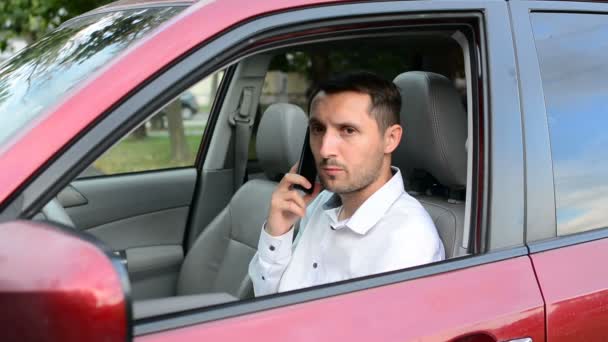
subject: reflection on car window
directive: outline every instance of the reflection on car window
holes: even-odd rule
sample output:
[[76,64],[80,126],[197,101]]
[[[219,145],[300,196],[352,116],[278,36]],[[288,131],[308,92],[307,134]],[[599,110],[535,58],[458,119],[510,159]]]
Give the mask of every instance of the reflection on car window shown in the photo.
[[608,203],[608,161],[605,157],[608,146],[608,135],[605,130],[608,125],[608,106],[606,99],[608,92],[608,42],[605,38],[608,34],[608,16],[588,14],[532,13],[532,20],[535,40],[539,58],[549,126],[553,161],[556,202],[557,228],[559,236],[608,226],[608,214],[606,210]]
[[64,94],[76,86],[89,75],[93,73],[126,48],[145,34],[182,10],[182,7],[158,7],[154,8],[141,9],[104,13],[85,17],[66,23],[0,66],[0,143],[5,141],[22,127],[60,99]]

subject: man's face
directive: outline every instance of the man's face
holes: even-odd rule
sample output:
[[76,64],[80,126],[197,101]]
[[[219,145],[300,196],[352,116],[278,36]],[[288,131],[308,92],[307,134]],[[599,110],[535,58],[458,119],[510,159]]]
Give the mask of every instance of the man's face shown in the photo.
[[339,194],[347,194],[364,188],[380,177],[384,154],[384,140],[376,121],[369,112],[371,105],[371,97],[367,94],[348,91],[329,95],[320,93],[316,96],[310,118],[310,144],[317,166],[320,181],[326,189]]

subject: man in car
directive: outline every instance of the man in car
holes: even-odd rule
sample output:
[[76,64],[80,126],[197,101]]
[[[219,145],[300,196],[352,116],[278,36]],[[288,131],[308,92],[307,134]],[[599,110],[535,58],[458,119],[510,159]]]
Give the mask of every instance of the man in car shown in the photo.
[[[295,173],[296,165],[283,178],[273,193],[267,220],[262,230],[257,252],[250,263],[249,270],[256,296],[264,295],[410,267],[444,259],[444,249],[432,220],[420,203],[405,192],[400,169],[391,166],[391,155],[399,144],[403,131],[399,121],[401,102],[400,90],[392,83],[368,72],[353,72],[336,77],[322,84],[312,98],[309,117],[310,145],[317,167],[320,184],[311,184],[303,177]],[[315,188],[311,195],[304,195],[293,187]],[[294,243],[294,224],[301,219],[299,232]]]

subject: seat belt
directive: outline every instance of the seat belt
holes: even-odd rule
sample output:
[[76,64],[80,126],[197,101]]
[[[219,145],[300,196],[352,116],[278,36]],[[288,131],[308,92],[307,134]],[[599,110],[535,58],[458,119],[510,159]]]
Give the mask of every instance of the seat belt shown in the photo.
[[239,104],[236,111],[229,118],[229,123],[234,127],[233,131],[234,139],[234,169],[233,178],[234,191],[236,192],[241,185],[242,185],[245,174],[248,157],[248,148],[251,131],[250,129],[253,124],[253,121],[250,115],[253,98],[254,87],[246,87],[242,90]]
[[298,219],[296,223],[294,225],[294,232],[292,238],[292,243],[295,242],[296,239],[299,232],[300,227],[301,219]]

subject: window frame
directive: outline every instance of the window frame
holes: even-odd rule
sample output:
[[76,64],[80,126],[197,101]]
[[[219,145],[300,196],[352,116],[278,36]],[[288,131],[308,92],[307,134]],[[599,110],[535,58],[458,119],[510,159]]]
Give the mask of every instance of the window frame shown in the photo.
[[[523,205],[519,199],[523,197],[523,156],[521,152],[521,122],[510,115],[519,108],[514,82],[516,76],[509,67],[515,68],[514,53],[508,47],[513,44],[508,20],[505,16],[507,5],[500,1],[484,3],[464,1],[448,2],[386,2],[383,7],[373,3],[346,4],[306,8],[264,16],[237,27],[205,45],[168,68],[110,111],[93,127],[70,146],[31,182],[25,187],[26,209],[20,216],[25,217],[36,212],[80,171],[79,163],[91,162],[116,141],[169,99],[204,77],[239,58],[244,46],[259,43],[260,34],[283,27],[303,29],[328,20],[369,20],[376,22],[383,20],[394,20],[462,18],[476,18],[479,22],[478,43],[482,47],[474,54],[479,58],[478,73],[481,81],[476,85],[479,93],[481,139],[479,144],[483,149],[477,164],[479,170],[476,197],[481,209],[477,211],[478,226],[484,234],[476,236],[481,254],[420,267],[333,284],[323,285],[315,288],[193,311],[185,315],[177,314],[136,323],[135,335],[193,324],[356,291],[526,255],[527,251],[523,244]],[[197,167],[202,166],[208,140],[204,144],[197,160]],[[215,122],[217,113],[215,104],[210,119]],[[504,155],[504,158],[489,160],[491,155]],[[16,206],[16,200],[9,205]]]
[[608,15],[608,4],[598,3],[546,1],[509,2],[517,56],[522,115],[524,130],[524,142],[526,158],[526,228],[525,235],[527,244],[531,253],[535,253],[605,238],[608,238],[608,227],[569,235],[557,236],[556,202],[549,128],[540,65],[532,28],[531,16],[533,12],[554,13],[579,13]]

